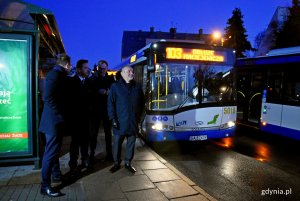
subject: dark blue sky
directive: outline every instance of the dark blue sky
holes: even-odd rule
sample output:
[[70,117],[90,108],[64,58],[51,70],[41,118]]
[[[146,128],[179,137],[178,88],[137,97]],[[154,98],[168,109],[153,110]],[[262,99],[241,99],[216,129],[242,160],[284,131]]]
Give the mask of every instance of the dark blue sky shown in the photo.
[[121,61],[121,46],[122,34],[124,30],[136,31],[141,30],[148,31],[151,26],[155,27],[155,31],[163,31],[167,32],[171,26],[176,27],[178,32],[198,33],[198,29],[202,28],[205,34],[211,33],[215,30],[219,30],[223,32],[227,21],[232,15],[233,8],[240,8],[244,17],[244,25],[247,31],[249,41],[253,43],[255,36],[266,28],[275,11],[278,6],[290,6],[292,0],[209,0],[120,0],[87,0],[83,1],[75,0],[23,0],[26,2],[31,3],[50,10],[54,13],[67,53],[72,57],[72,63],[75,64],[78,59],[84,58],[90,60],[90,67],[100,59],[106,59],[109,63],[111,69]]

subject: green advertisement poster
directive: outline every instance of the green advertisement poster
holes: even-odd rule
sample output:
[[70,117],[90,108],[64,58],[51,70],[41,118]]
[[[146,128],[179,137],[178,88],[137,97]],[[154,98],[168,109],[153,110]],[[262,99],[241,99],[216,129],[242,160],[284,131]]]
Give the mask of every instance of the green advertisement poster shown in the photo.
[[17,39],[11,38],[3,38],[0,33],[0,154],[20,153],[29,152],[28,119],[28,74],[27,76],[28,62],[29,40],[23,37],[18,37]]

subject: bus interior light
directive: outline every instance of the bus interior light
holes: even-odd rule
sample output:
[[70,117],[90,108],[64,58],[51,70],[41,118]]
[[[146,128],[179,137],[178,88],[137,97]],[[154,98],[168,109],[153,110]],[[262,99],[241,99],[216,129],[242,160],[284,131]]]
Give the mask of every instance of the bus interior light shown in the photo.
[[223,78],[224,78],[229,75],[230,75],[230,71],[229,71],[225,73],[224,73],[222,77]]
[[222,86],[220,89],[220,91],[225,92],[227,88],[225,87],[227,86]]
[[261,126],[266,126],[268,124],[265,122],[260,123],[263,125]]

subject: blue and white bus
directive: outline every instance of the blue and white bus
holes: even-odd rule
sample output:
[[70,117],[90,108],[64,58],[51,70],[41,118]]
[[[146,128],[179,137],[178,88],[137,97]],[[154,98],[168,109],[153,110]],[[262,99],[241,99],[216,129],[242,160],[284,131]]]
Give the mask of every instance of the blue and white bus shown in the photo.
[[237,71],[237,96],[238,112],[237,117],[239,122],[244,123],[248,125],[255,126],[263,131],[280,135],[295,139],[300,140],[300,67],[300,47],[295,47],[291,48],[288,48],[273,50],[269,52],[267,56],[263,56],[254,58],[249,58],[237,59],[236,67]]
[[194,42],[158,41],[160,42],[151,43],[123,61],[116,69],[119,70],[124,66],[130,66],[134,68],[135,80],[142,85],[146,97],[145,114],[141,124],[141,133],[146,140],[152,142],[181,140],[186,141],[191,141],[206,140],[212,138],[222,138],[234,135],[236,116],[236,101],[233,70],[235,61],[235,54],[233,50],[221,47],[207,46]]

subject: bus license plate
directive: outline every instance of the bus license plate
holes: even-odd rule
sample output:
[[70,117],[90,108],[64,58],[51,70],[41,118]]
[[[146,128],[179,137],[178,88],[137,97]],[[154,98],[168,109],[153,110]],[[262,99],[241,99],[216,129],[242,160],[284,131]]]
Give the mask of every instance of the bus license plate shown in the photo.
[[198,141],[207,140],[207,135],[201,135],[199,136],[190,136],[189,139],[191,141]]

